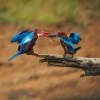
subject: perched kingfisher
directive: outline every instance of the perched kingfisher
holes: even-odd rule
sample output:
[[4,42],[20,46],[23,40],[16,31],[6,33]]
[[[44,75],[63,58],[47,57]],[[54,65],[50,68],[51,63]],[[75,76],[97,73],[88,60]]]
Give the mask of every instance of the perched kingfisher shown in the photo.
[[34,29],[33,31],[29,29],[25,30],[21,32],[16,34],[11,40],[12,43],[17,42],[18,44],[18,49],[17,53],[16,53],[8,59],[9,61],[13,59],[22,54],[33,55],[38,56],[38,53],[35,53],[33,47],[36,43],[36,42],[39,37],[43,37],[44,35],[44,37],[48,36],[49,32],[46,32],[42,30],[38,29]]
[[74,44],[78,44],[81,39],[78,33],[74,32],[69,35],[69,37],[64,33],[66,32],[59,32],[56,34],[51,34],[47,37],[54,38],[55,37],[59,37],[62,48],[63,46],[64,52],[64,56],[66,56],[66,54],[71,54],[72,56],[73,58],[73,56],[77,51],[78,50],[82,47],[78,47],[76,48],[75,49]]

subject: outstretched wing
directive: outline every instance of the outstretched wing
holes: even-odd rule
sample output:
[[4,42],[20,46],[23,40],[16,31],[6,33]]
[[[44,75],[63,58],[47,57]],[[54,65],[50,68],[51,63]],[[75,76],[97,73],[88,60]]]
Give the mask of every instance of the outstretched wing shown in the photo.
[[71,40],[73,44],[78,44],[81,39],[78,33],[71,33],[69,37]]
[[32,32],[28,30],[30,29],[26,30],[25,30],[21,32],[16,34],[16,35],[12,37],[11,42],[18,42],[19,43],[22,39],[28,35],[28,33]]

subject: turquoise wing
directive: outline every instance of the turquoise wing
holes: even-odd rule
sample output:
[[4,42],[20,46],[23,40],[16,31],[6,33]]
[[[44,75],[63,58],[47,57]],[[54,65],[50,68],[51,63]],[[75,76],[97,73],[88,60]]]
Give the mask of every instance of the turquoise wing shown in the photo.
[[30,34],[30,32],[26,30],[24,31],[23,31],[19,33],[12,37],[11,42],[18,42],[19,43],[22,39],[28,35],[29,32]]
[[23,38],[19,45],[25,52],[28,48],[33,38],[34,34],[34,32],[29,33],[25,38]]

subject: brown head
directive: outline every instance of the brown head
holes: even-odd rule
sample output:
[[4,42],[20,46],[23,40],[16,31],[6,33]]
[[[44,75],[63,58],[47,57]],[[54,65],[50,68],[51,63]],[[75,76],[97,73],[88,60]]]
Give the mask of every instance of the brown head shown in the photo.
[[43,36],[48,36],[49,32],[46,32],[40,29],[35,29],[34,32],[36,34],[40,37]]
[[34,32],[35,34],[40,33],[41,30],[39,29],[34,29]]
[[59,32],[57,33],[59,37],[69,37],[64,33],[66,32]]

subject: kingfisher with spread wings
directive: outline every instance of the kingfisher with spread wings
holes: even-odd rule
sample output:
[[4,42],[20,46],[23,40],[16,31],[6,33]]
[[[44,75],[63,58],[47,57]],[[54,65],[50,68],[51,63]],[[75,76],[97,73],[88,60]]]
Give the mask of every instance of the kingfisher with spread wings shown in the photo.
[[42,30],[38,29],[34,29],[33,31],[29,29],[28,29],[26,30],[25,30],[15,35],[11,40],[12,43],[17,42],[18,44],[18,49],[17,53],[16,53],[8,59],[9,61],[13,59],[22,54],[33,55],[38,56],[38,53],[35,53],[33,47],[36,43],[37,39],[40,37],[44,37],[48,36],[49,32],[46,32]]
[[59,32],[56,34],[50,34],[48,37],[52,38],[57,37],[59,37],[61,45],[63,48],[64,52],[64,56],[66,56],[66,54],[71,54],[73,58],[73,55],[82,47],[79,47],[75,48],[74,44],[78,44],[81,39],[78,33],[75,32],[71,33],[68,37],[65,32]]

